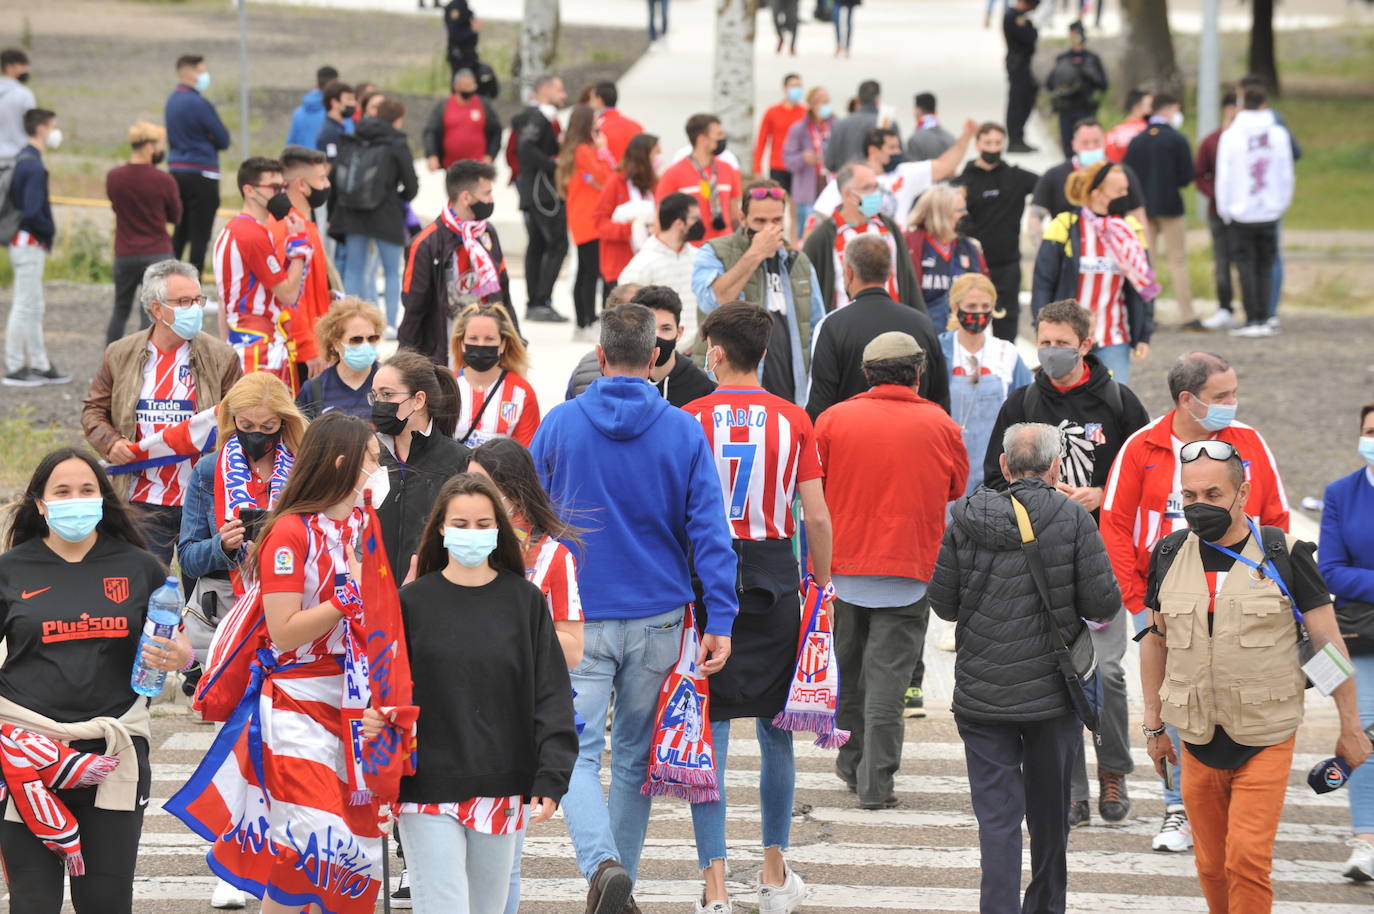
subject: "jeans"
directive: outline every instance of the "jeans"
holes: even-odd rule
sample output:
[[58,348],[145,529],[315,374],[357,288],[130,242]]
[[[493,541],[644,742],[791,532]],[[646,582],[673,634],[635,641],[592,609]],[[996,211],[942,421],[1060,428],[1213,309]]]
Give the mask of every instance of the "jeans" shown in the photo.
[[814,204],[794,203],[796,217],[797,239],[799,243],[805,229],[806,221],[811,215],[814,209]]
[[[1164,787],[1163,778],[1161,778],[1165,808],[1183,806],[1181,787],[1182,781],[1182,771],[1181,762],[1183,749],[1177,729],[1171,725],[1165,724],[1166,732],[1181,763],[1171,765],[1171,772],[1174,788]],[[1139,613],[1131,614],[1131,619],[1134,630],[1138,633],[1149,625],[1151,613],[1147,610]]]
[[6,372],[13,373],[28,368],[38,371],[47,371],[51,366],[46,353],[43,335],[43,323],[45,306],[43,277],[47,254],[43,247],[35,245],[9,246],[9,252],[14,275],[13,298],[6,326],[5,354]]
[[836,769],[841,778],[855,786],[861,804],[881,804],[893,793],[895,775],[900,765],[904,730],[902,699],[924,641],[929,609],[925,598],[907,606],[882,609],[859,607],[839,599],[835,600],[834,629],[837,661],[844,677],[837,714],[837,726],[851,731],[851,739],[837,752]]
[[[1094,739],[1099,775],[1104,771],[1125,775],[1135,770],[1130,747],[1126,684],[1122,664],[1128,641],[1126,617],[1129,613],[1123,607],[1106,628],[1100,631],[1089,628],[1098,666],[1098,675],[1102,684],[1104,700],[1099,727]],[[1080,739],[1073,770],[1071,797],[1073,801],[1088,800],[1090,795],[1086,767],[1086,756],[1083,744]]]
[[183,211],[182,218],[175,228],[172,237],[172,245],[175,258],[189,263],[199,271],[204,272],[204,262],[214,224],[215,215],[220,203],[219,180],[214,178],[207,178],[199,172],[175,171],[171,173],[177,184]]
[[522,829],[516,836],[517,840],[511,868],[509,884],[506,903],[503,914],[518,914],[520,902],[521,866],[526,830]]
[[375,245],[384,275],[384,296],[387,326],[396,327],[401,293],[401,264],[402,246],[356,233],[346,235],[345,247],[347,251],[346,272],[344,279],[346,294],[371,302],[377,301],[375,265],[372,270],[367,270],[370,260],[367,254],[369,242]]
[[[993,335],[1000,339],[1014,342],[1019,332],[1019,317],[1020,309],[1019,298],[1022,275],[1020,261],[1016,260],[1009,263],[998,265],[989,265],[989,277],[995,288],[997,295],[997,305],[1005,312],[1003,317],[993,319],[992,326]],[[944,331],[937,327],[937,334]]]
[[1232,222],[1227,228],[1230,255],[1237,268],[1247,324],[1264,323],[1269,318],[1274,276],[1274,267],[1277,251],[1277,222],[1255,223]]
[[523,213],[528,239],[525,264],[529,308],[552,306],[551,298],[552,292],[568,250],[568,239],[565,209],[561,206],[556,214],[549,216],[534,210],[528,210]]
[[[990,914],[1064,914],[1066,904],[1069,782],[1075,746],[1081,743],[1082,726],[1073,713],[1046,720],[1021,723],[991,723],[955,717],[964,744],[971,803],[978,821],[981,864],[980,913]],[[1021,893],[1023,819],[1030,837],[1031,879],[1022,902]]]
[[[578,868],[589,881],[603,860],[617,859],[634,878],[637,872],[653,800],[639,790],[647,779],[647,767],[658,695],[666,674],[678,660],[684,609],[676,609],[643,618],[588,621],[584,623],[584,658],[569,674],[576,693],[575,708],[587,723],[580,738],[580,751],[563,804],[564,817],[576,852]],[[605,742],[605,724],[614,689],[615,711],[611,734],[611,782],[608,800],[599,778]]]
[[[648,0],[649,20],[648,28],[650,41],[656,41],[659,37],[668,34],[668,0]],[[656,25],[656,11],[659,19]]]
[[[761,749],[759,781],[762,835],[762,846],[787,850],[789,843],[795,781],[795,769],[792,732],[774,727],[766,718],[755,718],[756,735]],[[691,806],[695,838],[700,869],[707,869],[713,860],[726,860],[726,796],[725,779],[731,720],[721,720],[710,723],[720,800]]]
[[[141,286],[143,274],[148,266],[171,258],[171,253],[138,255],[116,256],[113,262],[113,278],[115,290],[113,310],[106,334],[106,345],[124,336],[129,317]],[[143,308],[139,306],[137,313],[140,330],[148,328],[152,322]]]
[[406,849],[406,864],[415,911],[449,914],[494,914],[505,909],[509,884],[506,878],[516,854],[520,835],[487,835],[465,828],[453,816],[406,813],[399,816],[399,825]]
[[1284,276],[1284,267],[1281,243],[1281,231],[1282,225],[1281,221],[1276,223],[1275,236],[1274,264],[1272,274],[1272,281],[1268,312],[1268,317],[1272,318],[1276,315],[1281,295]]
[[[1374,769],[1363,764],[1353,772],[1348,782],[1347,789],[1353,834],[1374,834]],[[1362,726],[1367,727],[1374,722],[1374,654],[1363,654],[1350,657],[1354,667],[1357,692],[1357,700]]]
[[1216,214],[1209,214],[1208,221],[1212,242],[1212,252],[1214,264],[1214,277],[1219,309],[1231,312],[1234,294],[1231,273],[1232,265],[1225,223]]
[[1111,371],[1114,379],[1121,384],[1129,385],[1132,345],[1127,343],[1094,347],[1093,352],[1104,366]]
[[854,7],[837,1],[833,4],[833,11],[832,15],[836,38],[837,47],[848,50],[852,41],[852,24]]
[[158,558],[164,565],[170,567],[174,550],[179,537],[183,510],[181,506],[166,506],[132,502],[131,506],[138,527],[144,536],[148,551]]
[[596,319],[596,296],[597,284],[600,278],[599,257],[599,240],[595,238],[577,246],[577,270],[574,282],[573,293],[576,322],[579,328],[589,327]]
[[1173,217],[1150,217],[1145,226],[1148,246],[1153,254],[1157,269],[1159,260],[1159,240],[1162,236],[1165,242],[1175,298],[1177,302],[1181,321],[1187,323],[1195,319],[1192,303],[1192,298],[1186,248],[1186,217],[1182,215]]

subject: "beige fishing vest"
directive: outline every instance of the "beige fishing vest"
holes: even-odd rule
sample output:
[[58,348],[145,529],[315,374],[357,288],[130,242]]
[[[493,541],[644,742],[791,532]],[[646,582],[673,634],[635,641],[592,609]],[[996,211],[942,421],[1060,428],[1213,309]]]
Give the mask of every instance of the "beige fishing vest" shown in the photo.
[[[1208,632],[1209,593],[1196,535],[1187,536],[1159,589],[1160,612],[1166,622],[1167,662],[1161,690],[1163,721],[1176,727],[1184,741],[1203,745],[1212,739],[1214,726],[1221,726],[1234,741],[1245,746],[1269,746],[1283,742],[1294,734],[1302,720],[1305,679],[1298,662],[1296,625],[1289,601],[1272,580],[1237,561],[1216,596],[1212,632]],[[1241,554],[1257,562],[1263,557],[1262,546],[1252,535]],[[1290,551],[1295,540],[1288,536]]]

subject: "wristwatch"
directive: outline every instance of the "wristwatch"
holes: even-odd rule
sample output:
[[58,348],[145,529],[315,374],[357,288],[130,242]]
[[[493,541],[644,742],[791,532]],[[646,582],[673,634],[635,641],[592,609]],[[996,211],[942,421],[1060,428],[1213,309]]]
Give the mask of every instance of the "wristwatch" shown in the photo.
[[1141,728],[1142,732],[1147,739],[1159,736],[1166,732],[1165,726],[1161,724],[1161,726],[1157,729],[1151,729],[1142,723]]

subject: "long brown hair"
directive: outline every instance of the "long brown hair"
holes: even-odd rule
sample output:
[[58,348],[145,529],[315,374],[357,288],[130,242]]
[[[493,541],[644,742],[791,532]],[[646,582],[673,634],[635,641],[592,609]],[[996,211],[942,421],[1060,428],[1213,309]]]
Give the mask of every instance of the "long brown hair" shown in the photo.
[[459,404],[459,395],[456,378],[444,368],[436,366],[428,357],[412,350],[399,350],[380,364],[397,371],[407,389],[412,393],[423,391],[426,395],[426,410],[433,423],[435,432],[449,438],[454,437],[457,427]]
[[442,540],[444,524],[449,504],[453,498],[464,495],[483,495],[491,502],[498,527],[497,545],[489,560],[494,569],[509,571],[524,578],[525,567],[522,549],[511,522],[503,507],[500,494],[491,480],[481,474],[466,472],[455,475],[445,482],[437,495],[429,518],[421,535],[417,552],[417,576],[443,570],[448,564],[449,556]]
[[491,479],[498,489],[511,503],[513,509],[531,526],[531,540],[547,535],[560,540],[577,542],[582,531],[568,523],[553,504],[540,481],[530,453],[519,441],[508,437],[497,437],[484,442],[472,454],[471,461],[477,463]]
[[655,146],[659,145],[659,139],[655,134],[641,133],[633,137],[628,144],[623,158],[618,169],[624,174],[628,182],[645,194],[653,193],[659,177],[655,171],[652,153]]
[[570,179],[575,168],[576,154],[582,145],[592,145],[596,114],[590,106],[579,104],[573,108],[563,137],[555,173],[555,182],[561,196],[567,199]]
[[127,503],[114,489],[106,473],[88,450],[71,447],[63,447],[51,452],[41,459],[34,471],[19,501],[10,507],[11,522],[4,540],[4,550],[8,551],[30,540],[48,536],[49,528],[37,505],[54,470],[63,462],[74,459],[84,462],[93,472],[103,503],[102,517],[96,528],[101,534],[130,544],[139,548],[146,548],[145,538]]

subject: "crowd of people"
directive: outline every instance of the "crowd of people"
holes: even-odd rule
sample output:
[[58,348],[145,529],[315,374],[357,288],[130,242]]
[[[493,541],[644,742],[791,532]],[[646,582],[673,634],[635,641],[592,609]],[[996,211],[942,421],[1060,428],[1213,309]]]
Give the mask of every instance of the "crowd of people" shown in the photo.
[[[693,114],[675,156],[624,112],[614,82],[588,84],[573,102],[558,76],[541,75],[507,132],[484,90],[472,10],[449,3],[452,90],[425,121],[423,165],[445,174],[446,205],[427,226],[408,208],[418,184],[401,101],[322,66],[278,156],[244,158],[234,179],[243,207],[212,239],[227,132],[209,99],[206,60],[180,56],[164,124],[133,124],[129,160],[107,176],[115,220],[115,298],[105,348],[80,420],[91,450],[58,449],[38,464],[11,519],[0,564],[0,619],[9,654],[0,672],[0,743],[9,758],[37,734],[95,758],[88,781],[55,783],[47,817],[19,798],[35,780],[2,766],[18,819],[0,827],[12,906],[56,912],[68,873],[77,910],[127,911],[150,776],[147,703],[123,683],[135,660],[171,672],[209,717],[215,691],[237,684],[212,750],[167,808],[209,842],[217,908],[260,896],[263,911],[370,911],[383,877],[379,806],[390,803],[405,860],[393,907],[489,913],[518,910],[524,829],[562,810],[592,914],[631,913],[654,793],[690,799],[704,914],[730,914],[725,830],[731,721],[752,718],[761,758],[759,911],[786,914],[802,905],[807,887],[787,859],[795,780],[791,702],[830,668],[843,673],[843,690],[827,690],[836,775],[865,811],[895,807],[906,715],[922,716],[929,613],[953,624],[954,698],[982,851],[981,911],[1064,911],[1069,830],[1092,820],[1084,729],[1093,733],[1100,819],[1116,824],[1130,815],[1131,725],[1123,664],[1132,627],[1140,643],[1146,745],[1166,796],[1154,850],[1192,850],[1212,914],[1269,910],[1271,861],[1308,675],[1336,700],[1354,827],[1347,878],[1374,881],[1374,775],[1365,770],[1374,673],[1364,636],[1374,605],[1374,403],[1360,413],[1361,469],[1327,488],[1321,553],[1292,537],[1279,467],[1259,431],[1237,420],[1240,380],[1227,358],[1199,349],[1170,366],[1171,411],[1153,420],[1130,385],[1131,361],[1148,357],[1159,289],[1152,252],[1163,240],[1185,330],[1230,326],[1230,262],[1238,269],[1246,338],[1275,333],[1277,226],[1291,196],[1296,145],[1251,77],[1226,98],[1225,124],[1191,154],[1177,96],[1136,93],[1129,121],[1105,132],[1095,112],[1107,78],[1078,25],[1051,78],[1067,161],[1040,176],[1003,158],[1023,150],[1035,0],[1014,0],[1007,11],[1008,120],[943,127],[933,92],[914,97],[915,130],[904,136],[876,80],[864,80],[844,115],[827,89],[790,73],[760,123],[748,178],[715,114]],[[18,154],[5,207],[16,213],[5,385],[68,384],[42,346],[42,266],[55,232],[43,159],[61,143],[58,114],[20,96],[0,84],[0,155]],[[574,339],[591,344],[558,404],[542,409],[528,376],[539,357],[520,321],[561,322],[552,291],[570,246],[576,249]],[[1200,320],[1189,300],[1180,189],[1195,180],[1212,201],[1220,312]],[[395,585],[418,717],[381,699],[361,652]],[[515,306],[492,195],[499,162],[513,174],[526,233],[524,314]],[[188,608],[181,633],[140,641],[146,603],[174,567]],[[419,746],[394,796],[377,796],[361,779],[376,742]],[[1036,371],[1019,353],[1020,237],[1028,200],[1038,247],[1029,284]],[[24,86],[28,56],[7,50],[3,79]],[[796,28],[796,3],[778,5],[779,51]],[[1021,902],[1022,820],[1030,831],[1031,881]],[[213,275],[218,326],[206,327],[205,255]]]

